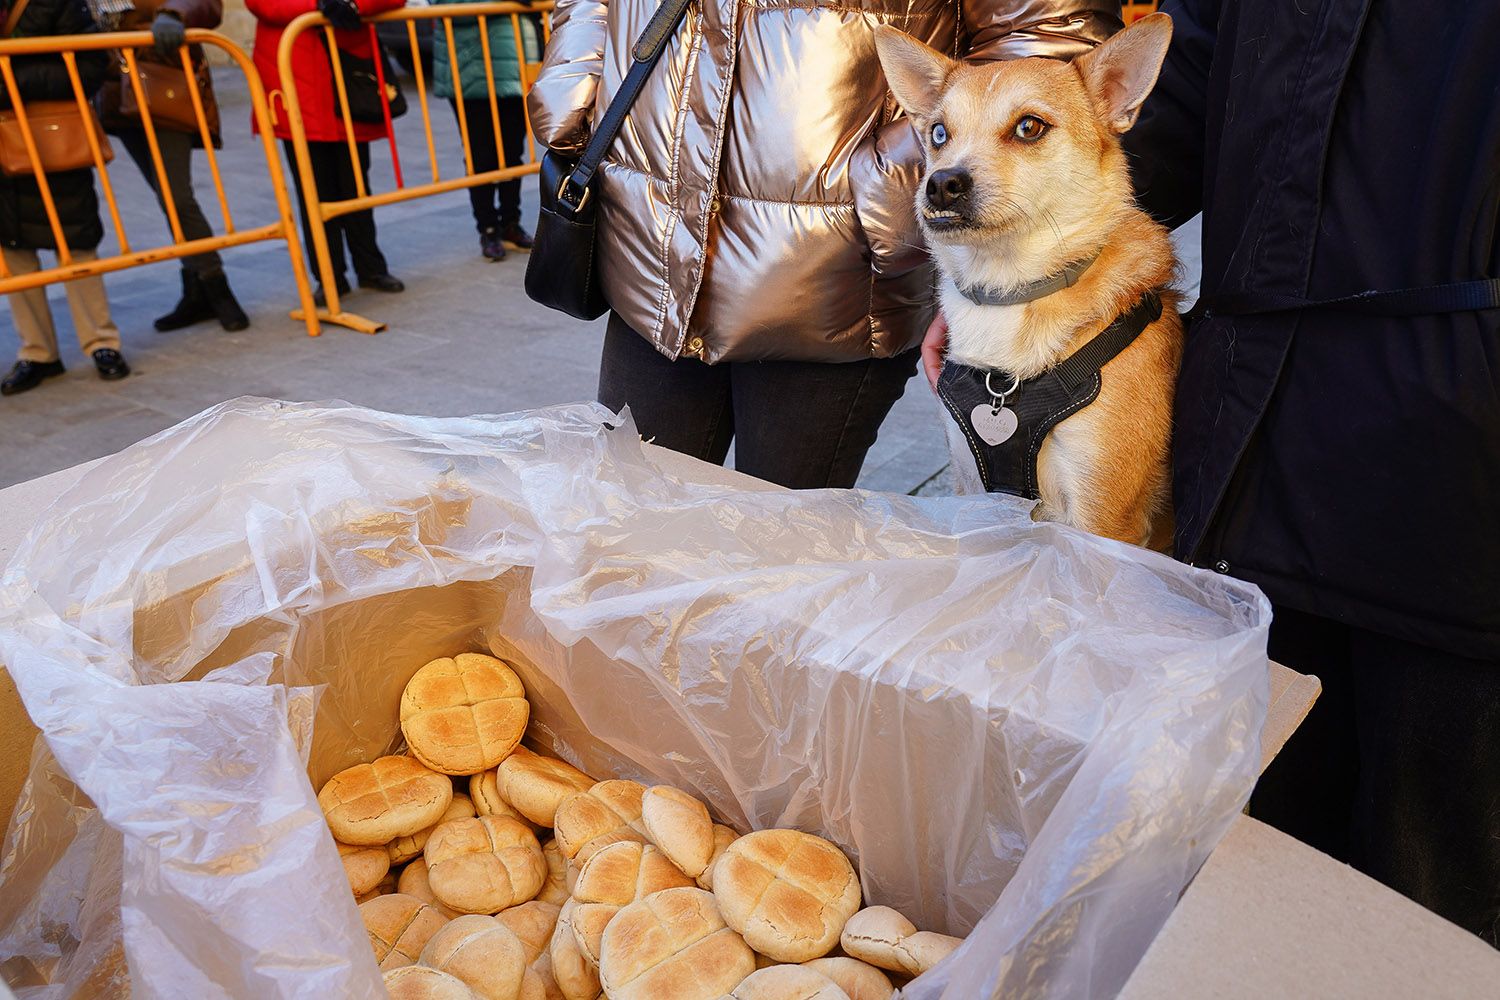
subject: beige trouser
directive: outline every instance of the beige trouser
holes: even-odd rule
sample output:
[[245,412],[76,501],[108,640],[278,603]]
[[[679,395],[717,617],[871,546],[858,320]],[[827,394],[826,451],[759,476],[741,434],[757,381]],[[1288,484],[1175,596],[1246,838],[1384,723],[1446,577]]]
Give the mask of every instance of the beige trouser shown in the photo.
[[[111,319],[102,276],[94,275],[65,283],[64,287],[76,332],[85,357],[102,348],[120,349],[119,331]],[[56,332],[44,285],[7,295],[21,344],[19,360],[50,363],[59,359]],[[12,275],[29,274],[41,269],[37,253],[34,249],[3,247],[4,261]],[[95,250],[74,249],[73,258],[79,262],[98,259]]]

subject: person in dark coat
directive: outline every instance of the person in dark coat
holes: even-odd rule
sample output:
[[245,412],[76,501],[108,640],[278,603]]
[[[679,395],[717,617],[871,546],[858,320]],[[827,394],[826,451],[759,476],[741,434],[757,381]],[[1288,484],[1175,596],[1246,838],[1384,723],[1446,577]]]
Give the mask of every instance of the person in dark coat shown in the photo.
[[[1179,557],[1259,584],[1275,605],[1269,653],[1289,667],[1321,677],[1325,692],[1255,792],[1250,812],[1368,873],[1495,945],[1500,945],[1500,308],[1500,57],[1500,3],[1418,5],[1404,0],[1167,0],[1175,33],[1159,82],[1127,140],[1139,200],[1157,219],[1174,226],[1203,211],[1202,297],[1190,315],[1175,412],[1174,493]],[[1362,301],[1327,303],[1362,292]]]
[[[188,28],[216,29],[222,21],[222,0],[135,0],[133,6],[101,26],[102,30],[123,31],[151,30],[156,45],[135,52],[136,63],[163,65],[181,71],[180,51]],[[157,331],[167,332],[215,318],[225,331],[244,331],[251,323],[230,288],[219,253],[209,251],[181,259],[182,296],[174,309],[154,321]],[[197,201],[192,182],[192,151],[203,146],[200,133],[178,128],[158,114],[152,118],[167,184],[185,241],[212,238],[213,231]],[[119,71],[101,90],[100,109],[104,127],[119,139],[154,192],[160,185],[141,117],[124,113],[121,92],[130,85]],[[188,49],[214,148],[219,148],[219,113],[202,46],[195,44]],[[158,198],[165,214],[165,202]]]
[[[0,175],[0,244],[11,275],[29,274],[40,269],[37,249],[57,250],[57,242],[35,177]],[[0,394],[14,396],[64,372],[44,286],[8,294],[21,347],[17,364],[0,383]],[[93,361],[100,377],[109,380],[124,378],[130,371],[120,351],[119,333],[110,316],[102,278],[96,275],[70,281],[64,286],[80,344]],[[51,173],[46,176],[64,239],[76,262],[93,260],[103,236],[92,168]],[[21,12],[10,37],[19,38],[92,33],[96,28],[84,0],[31,0]],[[58,54],[14,55],[12,65],[21,101],[73,100],[75,96],[65,64]],[[86,97],[94,95],[103,80],[108,63],[105,52],[79,52],[75,60]],[[11,94],[0,84],[0,107],[12,107]]]

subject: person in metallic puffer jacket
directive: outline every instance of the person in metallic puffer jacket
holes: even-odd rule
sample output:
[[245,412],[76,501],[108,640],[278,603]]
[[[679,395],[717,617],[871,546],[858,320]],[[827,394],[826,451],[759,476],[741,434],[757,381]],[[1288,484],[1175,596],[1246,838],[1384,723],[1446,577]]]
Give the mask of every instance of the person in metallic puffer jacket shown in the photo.
[[[706,0],[691,7],[603,163],[599,184],[600,275],[611,312],[601,361],[600,400],[615,409],[629,404],[642,435],[672,449],[721,463],[733,439],[738,469],[793,488],[852,487],[882,421],[915,371],[918,346],[935,310],[934,280],[912,209],[922,151],[887,87],[874,48],[873,27],[891,24],[936,47],[973,60],[1076,56],[1120,28],[1120,3],[1107,0],[854,0]],[[558,0],[542,73],[528,97],[537,141],[561,153],[578,153],[630,64],[630,49],[657,8],[656,0]]]

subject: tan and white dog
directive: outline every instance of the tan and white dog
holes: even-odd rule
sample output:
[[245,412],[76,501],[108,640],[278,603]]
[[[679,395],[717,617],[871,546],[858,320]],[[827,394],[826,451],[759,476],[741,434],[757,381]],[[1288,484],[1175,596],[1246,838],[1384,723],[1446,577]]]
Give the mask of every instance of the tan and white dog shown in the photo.
[[[1176,266],[1167,231],[1136,207],[1119,136],[1130,129],[1159,72],[1171,35],[1171,18],[1157,13],[1142,19],[1071,63],[1039,58],[982,64],[959,63],[893,28],[877,28],[877,47],[890,87],[924,142],[928,162],[915,209],[940,273],[940,301],[948,327],[948,364],[994,373],[985,390],[995,395],[994,415],[1001,416],[1011,378],[1019,385],[1035,385],[1088,344],[1083,360],[1095,355],[1095,337],[1143,303],[1160,302],[1160,313],[1102,365],[1097,397],[1039,432],[1030,461],[1038,504],[1033,516],[1138,544],[1164,545],[1170,536],[1169,461],[1172,403],[1183,338],[1177,296],[1167,288]],[[956,470],[968,470],[963,487],[982,489],[975,427],[958,420],[950,430]],[[948,403],[956,418],[968,413]],[[975,406],[976,422],[989,419]]]

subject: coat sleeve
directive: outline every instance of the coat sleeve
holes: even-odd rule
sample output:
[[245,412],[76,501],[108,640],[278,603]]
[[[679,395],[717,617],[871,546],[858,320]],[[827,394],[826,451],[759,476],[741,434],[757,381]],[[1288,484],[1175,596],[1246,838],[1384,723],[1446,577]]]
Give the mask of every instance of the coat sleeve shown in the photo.
[[1145,103],[1137,123],[1124,138],[1138,203],[1159,222],[1175,229],[1202,210],[1207,101],[1210,70],[1215,48],[1221,0],[1169,0],[1162,8],[1173,17],[1173,36],[1157,84]]
[[558,0],[554,13],[551,36],[547,45],[542,69],[528,96],[528,107],[534,135],[547,148],[567,153],[579,152],[586,143],[602,70],[607,34],[607,0]]
[[176,14],[186,27],[211,30],[217,28],[222,22],[223,11],[222,0],[166,0],[158,10]]

